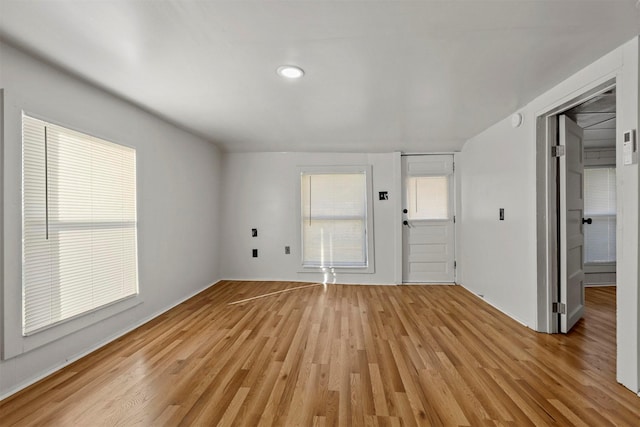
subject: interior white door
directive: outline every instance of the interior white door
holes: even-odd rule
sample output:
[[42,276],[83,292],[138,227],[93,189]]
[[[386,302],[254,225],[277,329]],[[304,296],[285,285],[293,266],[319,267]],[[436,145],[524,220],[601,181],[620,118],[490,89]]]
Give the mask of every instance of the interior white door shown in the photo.
[[454,256],[453,167],[453,155],[420,155],[420,156],[402,156],[403,186],[403,283],[453,283],[455,279]]
[[560,328],[563,333],[568,332],[583,315],[585,303],[584,296],[584,232],[583,228],[584,194],[583,130],[574,122],[562,114],[559,118],[559,145],[564,147],[564,155],[559,158],[560,181],[559,185],[560,203],[559,227],[560,233],[560,310]]

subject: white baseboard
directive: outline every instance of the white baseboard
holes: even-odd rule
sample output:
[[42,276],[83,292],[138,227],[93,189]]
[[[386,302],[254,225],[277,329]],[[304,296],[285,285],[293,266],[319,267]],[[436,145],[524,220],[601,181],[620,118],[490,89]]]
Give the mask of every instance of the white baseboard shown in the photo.
[[[225,278],[220,281],[229,281],[252,282],[280,282],[303,283],[307,283],[311,284],[316,283],[322,284],[322,281],[312,280],[295,279],[291,279],[257,278]],[[395,286],[399,284],[393,283],[378,283],[360,282],[348,283],[342,282],[338,282],[335,284],[343,285],[347,285],[380,286]],[[334,284],[329,282],[328,285]]]
[[72,356],[68,358],[64,362],[38,374],[31,378],[22,382],[0,396],[1,401],[58,371],[93,352],[110,343],[150,321],[209,288],[219,283],[222,280],[217,280],[175,302],[168,306],[142,319],[138,322],[106,338],[85,351]]
[[468,291],[479,298],[484,302],[496,309],[510,318],[520,324],[526,327],[535,331],[535,328],[533,328],[525,322],[519,319],[515,316],[504,310],[490,300],[485,298],[483,295],[478,294],[470,289],[461,284],[458,284]]

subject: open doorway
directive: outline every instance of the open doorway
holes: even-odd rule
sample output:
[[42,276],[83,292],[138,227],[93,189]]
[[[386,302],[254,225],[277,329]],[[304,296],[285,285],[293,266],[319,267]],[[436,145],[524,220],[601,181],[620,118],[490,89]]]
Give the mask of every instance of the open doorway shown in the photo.
[[[617,202],[616,197],[616,89],[612,88],[593,96],[581,103],[555,115],[557,131],[555,160],[557,164],[557,190],[558,274],[557,303],[553,304],[552,311],[556,313],[559,332],[567,333],[585,316],[592,319],[594,310],[599,312],[605,309],[597,304],[612,307],[615,320],[616,231]],[[613,289],[596,292],[590,288],[596,286],[607,286]]]
[[[599,285],[615,286],[616,254],[616,144],[616,91],[613,87],[600,93],[596,93],[572,107],[553,116],[550,120],[555,121],[556,136],[554,160],[557,164],[556,171],[557,201],[556,205],[557,253],[557,302],[552,303],[552,313],[556,315],[557,332],[567,333],[584,317],[586,308],[587,287]],[[615,302],[615,292],[610,292],[613,297]]]
[[[591,200],[585,205],[585,185],[591,184],[593,175],[591,158],[600,157],[595,163],[609,161],[615,166],[616,80],[611,79],[539,116],[537,126],[538,186],[538,213],[537,217],[538,249],[538,269],[540,273],[539,306],[539,330],[554,333],[568,331],[584,314],[584,297],[585,283],[598,279],[598,273],[604,273],[605,268],[613,269],[614,273],[609,275],[610,279],[615,277],[615,265],[611,262],[605,267],[605,263],[587,262],[585,256],[591,256],[598,247],[590,244],[600,224],[594,224],[594,218],[598,212],[592,212]],[[615,248],[616,238],[616,221],[602,217],[595,222],[607,222],[606,228],[611,230],[608,244]],[[615,156],[608,161],[604,158],[611,155]],[[600,274],[600,281],[606,276]],[[612,187],[616,186],[614,177]],[[588,163],[585,170],[585,158]],[[615,257],[615,249],[611,252]]]
[[583,130],[583,151],[584,171],[583,180],[584,202],[584,216],[586,220],[584,227],[584,283],[585,287],[604,286],[616,286],[616,226],[617,208],[616,183],[616,90],[613,88],[563,113]]

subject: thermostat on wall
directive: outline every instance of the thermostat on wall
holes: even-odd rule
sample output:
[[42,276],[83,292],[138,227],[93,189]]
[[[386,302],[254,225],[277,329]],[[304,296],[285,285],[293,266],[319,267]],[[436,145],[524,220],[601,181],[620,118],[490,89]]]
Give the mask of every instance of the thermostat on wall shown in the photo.
[[638,150],[636,138],[636,130],[630,130],[623,133],[623,164],[626,165],[637,164],[638,160]]

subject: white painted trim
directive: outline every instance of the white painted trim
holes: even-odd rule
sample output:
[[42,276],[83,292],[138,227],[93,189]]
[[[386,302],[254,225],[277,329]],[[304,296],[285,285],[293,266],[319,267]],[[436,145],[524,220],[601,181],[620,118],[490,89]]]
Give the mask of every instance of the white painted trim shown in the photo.
[[[254,283],[263,282],[278,282],[310,284],[311,285],[315,284],[322,285],[323,283],[317,280],[286,279],[275,279],[272,277],[261,279],[252,278],[248,279],[239,278],[231,279],[227,278],[218,280],[221,282],[227,281],[228,282],[256,282]],[[365,283],[361,282],[353,283],[338,282],[334,283],[327,283],[327,286],[333,285],[348,286],[399,286],[394,283]]]
[[402,204],[403,196],[402,191],[403,187],[402,178],[402,152],[394,152],[394,157],[393,161],[394,167],[394,194],[395,192],[394,205],[395,213],[393,217],[395,222],[394,227],[394,244],[395,248],[394,273],[394,280],[395,284],[402,284],[403,270],[403,255]]
[[463,211],[462,206],[462,178],[461,173],[463,165],[461,153],[458,152],[453,154],[454,164],[454,174],[453,172],[454,185],[453,189],[454,201],[453,211],[454,217],[454,260],[455,264],[454,273],[454,283],[459,284],[465,279],[463,279],[462,262],[461,263],[462,255],[462,215]]
[[2,395],[0,395],[0,401],[1,401],[47,377],[95,351],[147,323],[157,317],[163,314],[200,293],[221,282],[222,279],[211,283],[200,289],[190,294],[170,305],[160,310],[132,325],[106,338],[85,351],[77,354],[68,358],[62,363],[22,382]]
[[402,283],[402,286],[453,286],[458,285],[457,283],[453,282],[440,282],[436,281],[432,282],[424,281],[426,282],[406,282]]
[[[276,282],[299,283],[306,283],[313,284],[317,283],[322,284],[322,280],[312,280],[312,278],[306,279],[276,278],[272,277],[264,278],[255,278],[239,277],[231,278],[227,277],[219,280],[222,281],[229,281],[252,282]],[[392,283],[380,283],[359,281],[357,282],[336,282],[337,285],[352,285],[375,286],[395,286],[400,284]],[[312,272],[299,273],[302,275],[310,275],[315,274]],[[316,273],[318,276],[322,276],[322,273]],[[333,284],[332,282],[327,284]]]
[[229,281],[252,282],[278,282],[299,283],[316,283],[318,281],[297,279],[285,278],[264,277],[260,278],[232,277],[226,277],[219,280],[222,281]]

